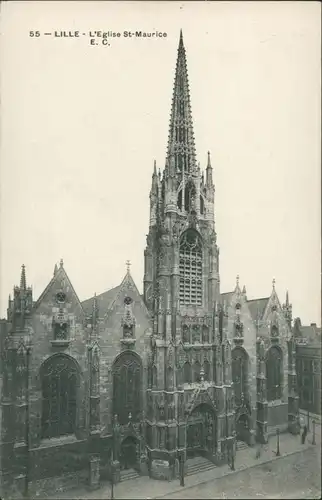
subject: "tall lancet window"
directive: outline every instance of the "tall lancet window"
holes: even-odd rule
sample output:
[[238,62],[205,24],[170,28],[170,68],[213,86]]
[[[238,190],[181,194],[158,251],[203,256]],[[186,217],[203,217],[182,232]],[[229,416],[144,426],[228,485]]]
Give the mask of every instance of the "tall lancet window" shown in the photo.
[[203,294],[202,293],[202,246],[201,239],[197,232],[189,230],[183,234],[180,244],[180,305],[202,305]]

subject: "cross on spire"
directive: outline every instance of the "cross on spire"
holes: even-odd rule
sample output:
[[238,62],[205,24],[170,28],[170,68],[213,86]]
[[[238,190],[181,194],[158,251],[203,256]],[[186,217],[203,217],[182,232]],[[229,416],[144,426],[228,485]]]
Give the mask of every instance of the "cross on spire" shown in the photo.
[[130,271],[130,268],[131,264],[130,260],[127,260],[126,263],[127,269],[127,273],[131,272]]
[[274,277],[272,281],[273,289],[274,291],[275,289],[275,285],[276,281]]

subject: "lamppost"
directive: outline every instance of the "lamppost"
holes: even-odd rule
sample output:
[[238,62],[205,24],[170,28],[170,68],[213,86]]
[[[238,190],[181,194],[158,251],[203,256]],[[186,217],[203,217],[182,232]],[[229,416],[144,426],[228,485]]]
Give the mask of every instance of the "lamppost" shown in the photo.
[[114,456],[115,436],[115,417],[116,417],[115,415],[112,419],[112,439],[111,458],[111,500],[114,500]]
[[29,496],[29,449],[30,445],[29,440],[30,427],[29,410],[29,373],[30,357],[30,353],[31,349],[29,344],[26,347],[26,400],[27,404],[26,415],[26,439],[25,437],[26,443],[27,454],[26,461],[26,469],[25,482],[24,495],[27,499]]
[[277,443],[277,447],[276,456],[280,456],[280,439],[279,441],[280,435],[280,429],[278,428],[276,429]]
[[313,430],[312,445],[315,445],[316,444],[315,437],[315,426],[316,424],[315,419],[312,420]]
[[311,399],[308,400],[307,416],[307,431],[310,432],[310,409]]
[[233,434],[232,445],[231,450],[232,448],[231,465],[231,470],[234,471],[235,469],[235,449],[236,435],[236,431],[234,430],[232,434]]

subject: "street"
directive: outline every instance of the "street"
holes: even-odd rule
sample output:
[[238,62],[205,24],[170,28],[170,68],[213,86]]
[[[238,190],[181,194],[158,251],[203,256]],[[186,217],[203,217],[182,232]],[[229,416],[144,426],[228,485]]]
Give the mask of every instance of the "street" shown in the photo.
[[316,446],[304,452],[284,457],[278,460],[255,467],[227,476],[215,479],[206,483],[198,485],[180,492],[173,493],[163,497],[167,499],[192,498],[204,499],[261,498],[308,498],[321,498],[321,465],[320,446]]

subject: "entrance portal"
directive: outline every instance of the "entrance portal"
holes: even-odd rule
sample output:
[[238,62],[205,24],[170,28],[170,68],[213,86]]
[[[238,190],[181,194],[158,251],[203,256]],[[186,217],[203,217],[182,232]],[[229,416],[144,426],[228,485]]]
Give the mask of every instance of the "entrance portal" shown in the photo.
[[128,436],[128,437],[124,439],[121,445],[120,456],[120,463],[121,469],[131,469],[136,468],[138,462],[137,458],[139,453],[139,442],[136,438],[132,436]]
[[236,428],[237,440],[240,441],[248,442],[249,438],[249,416],[245,413],[243,413],[237,418],[236,423]]
[[214,447],[216,432],[216,420],[214,412],[211,407],[205,404],[201,404],[196,407],[188,418],[187,427],[187,453],[188,457],[193,457],[197,455],[202,455],[204,456],[214,451]]

